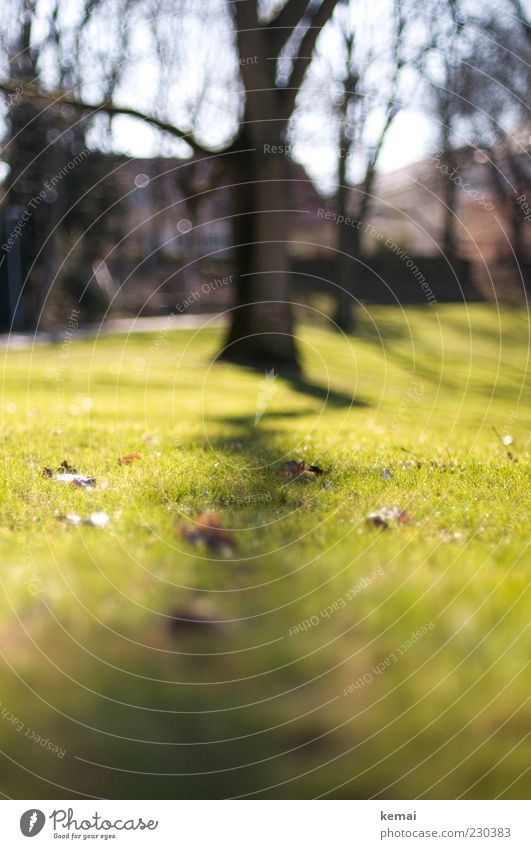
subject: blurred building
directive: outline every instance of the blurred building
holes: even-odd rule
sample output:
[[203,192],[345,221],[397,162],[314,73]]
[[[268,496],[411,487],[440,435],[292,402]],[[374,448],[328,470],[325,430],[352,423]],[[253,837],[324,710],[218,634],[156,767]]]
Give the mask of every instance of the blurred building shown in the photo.
[[[43,316],[49,322],[59,321],[69,300],[76,301],[83,291],[84,317],[102,315],[109,309],[114,314],[164,314],[186,301],[186,312],[214,312],[231,306],[236,272],[233,245],[234,195],[216,156],[186,160],[162,157],[141,159],[91,152],[61,184],[63,211],[48,262],[51,282]],[[361,300],[380,303],[418,303],[483,299],[521,300],[531,278],[531,187],[526,193],[529,134],[524,129],[495,151],[475,151],[469,147],[453,152],[450,167],[441,153],[376,179],[368,217],[360,226],[362,255],[352,266],[351,292]],[[338,222],[334,199],[321,197],[300,165],[290,163],[288,171],[290,222],[287,234],[294,291],[298,299],[335,291],[333,283],[342,279],[337,260],[340,227],[355,228],[361,188],[351,188],[346,222]],[[23,281],[20,259],[31,231],[27,226],[0,269],[0,312],[6,317],[17,293],[9,292]],[[454,244],[450,253],[447,244],[449,219],[452,224]],[[4,228],[6,234],[13,228],[9,221]]]
[[[94,262],[95,281],[113,301],[114,311],[153,314],[164,312],[185,301],[187,312],[212,312],[224,309],[232,303],[232,285],[209,286],[209,282],[234,276],[233,235],[234,196],[214,157],[185,160],[174,158],[129,159],[107,156],[106,175],[101,181],[101,199],[96,185],[92,188],[93,202],[105,222]],[[323,254],[323,233],[318,211],[324,204],[330,209],[300,166],[291,165],[289,178],[291,199],[290,250],[292,265],[304,258],[311,260]],[[204,296],[189,300],[190,293],[199,292],[203,285],[209,292]],[[332,248],[334,232],[327,234]]]
[[[410,254],[440,262],[442,268],[447,265],[449,279],[457,256],[457,269],[467,269],[465,275],[468,286],[482,299],[515,301],[522,300],[531,283],[531,210],[526,209],[526,197],[531,206],[531,179],[528,152],[530,137],[528,128],[524,140],[512,135],[499,150],[481,151],[466,147],[453,152],[451,164],[440,151],[431,157],[392,173],[379,176],[376,181],[370,219],[376,229],[390,235]],[[377,253],[381,248],[369,231],[364,238],[364,246],[368,255]],[[452,222],[454,241],[452,255],[448,255],[445,239],[448,217]],[[448,210],[448,196],[452,199],[452,208]]]

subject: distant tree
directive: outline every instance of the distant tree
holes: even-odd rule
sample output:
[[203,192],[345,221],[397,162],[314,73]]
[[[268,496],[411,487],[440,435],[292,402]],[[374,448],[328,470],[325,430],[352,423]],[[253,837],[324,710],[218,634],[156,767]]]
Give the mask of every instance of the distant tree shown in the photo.
[[[462,164],[459,148],[459,130],[462,117],[470,109],[472,89],[470,67],[468,60],[474,37],[472,21],[466,19],[464,9],[458,0],[439,0],[433,9],[428,9],[429,20],[427,24],[431,34],[430,42],[417,63],[421,78],[428,87],[428,105],[435,122],[435,133],[440,154],[450,173],[457,172]],[[441,173],[438,192],[444,205],[443,224],[440,245],[445,255],[451,261],[458,253],[457,236],[457,219],[456,214],[458,191],[457,183]]]
[[[98,77],[105,98],[110,99],[119,80],[128,36],[127,24],[135,4],[123,0],[84,0],[74,7],[65,0],[44,3],[40,0],[12,0],[2,5],[0,12],[0,54],[8,73],[0,85],[5,97],[5,133],[1,156],[8,168],[0,210],[1,255],[0,278],[10,289],[11,311],[17,299],[19,304],[14,316],[14,327],[34,327],[38,321],[62,260],[60,249],[68,248],[69,238],[84,234],[76,253],[77,267],[71,265],[67,272],[71,289],[79,295],[90,278],[90,269],[101,234],[97,224],[88,230],[87,225],[97,220],[98,194],[92,194],[93,206],[85,198],[103,173],[87,145],[98,119],[97,112],[73,108],[62,95],[75,100],[80,94],[87,68],[91,68],[94,83]],[[113,37],[112,46],[103,51],[91,44],[97,22]],[[93,286],[84,298],[84,305],[94,307],[97,296]]]
[[487,160],[487,171],[498,206],[505,214],[509,223],[511,244],[510,254],[515,261],[527,288],[531,287],[531,246],[529,236],[529,217],[522,203],[523,199],[531,206],[531,122],[529,118],[529,92],[531,88],[531,15],[518,0],[507,0],[507,15],[496,15],[486,11],[476,19],[475,28],[477,33],[473,51],[469,61],[474,107],[466,112],[467,130],[474,145],[482,149]]
[[309,163],[320,160],[320,149],[329,151],[336,168],[329,169],[323,187],[333,195],[338,219],[351,218],[351,225],[337,227],[333,296],[335,301],[334,320],[341,331],[352,332],[355,326],[356,277],[364,257],[364,226],[370,215],[377,173],[384,147],[395,119],[407,102],[404,76],[422,49],[412,35],[416,21],[416,0],[406,10],[403,0],[384,0],[378,6],[368,0],[342,0],[324,39],[320,42],[317,56],[301,93],[296,136],[299,142],[300,153]]
[[[334,320],[338,327],[345,332],[352,332],[356,326],[353,310],[356,272],[363,254],[362,233],[370,211],[373,190],[380,156],[390,128],[399,110],[399,88],[402,72],[406,63],[404,47],[406,21],[402,9],[402,0],[394,0],[389,9],[392,20],[389,45],[379,34],[379,40],[370,42],[361,28],[357,33],[353,15],[361,10],[359,3],[348,3],[339,22],[344,43],[345,63],[344,91],[339,106],[338,180],[336,194],[337,213],[344,219],[354,210],[356,226],[352,228],[341,227],[339,233],[339,251],[337,259],[337,281],[339,285]],[[356,159],[357,186],[354,193],[350,188],[349,162],[353,155]],[[349,206],[348,199],[353,196],[355,202]],[[368,127],[371,120],[377,127]]]
[[[469,0],[453,0],[452,4],[440,1],[432,31],[433,43],[420,68],[423,79],[429,83],[431,112],[439,129],[439,140],[445,162],[451,172],[470,165],[472,151],[476,150],[485,164],[483,170],[489,181],[498,206],[510,224],[511,247],[510,251],[523,271],[524,281],[529,281],[531,266],[529,240],[525,238],[525,228],[529,226],[522,209],[521,196],[530,192],[531,182],[529,95],[531,84],[531,19],[519,0],[504,0],[504,15]],[[457,182],[441,175],[441,196],[445,205],[444,228],[442,247],[451,256],[457,252]]]

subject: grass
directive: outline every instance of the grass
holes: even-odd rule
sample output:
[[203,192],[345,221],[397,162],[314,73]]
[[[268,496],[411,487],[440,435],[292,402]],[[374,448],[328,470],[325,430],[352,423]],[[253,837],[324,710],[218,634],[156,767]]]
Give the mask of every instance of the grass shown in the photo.
[[[477,306],[412,309],[375,308],[363,314],[358,338],[343,339],[316,325],[301,327],[299,340],[305,363],[305,381],[274,380],[276,392],[264,390],[264,376],[212,362],[221,340],[220,328],[78,340],[5,355],[2,399],[4,452],[1,486],[0,701],[1,792],[16,798],[112,797],[116,798],[247,797],[509,798],[524,796],[529,765],[528,729],[529,587],[529,386],[525,382],[529,329],[524,311]],[[214,508],[237,539],[238,551],[227,558],[183,540],[178,527]],[[42,476],[43,466],[57,466],[64,458],[99,482],[96,490],[76,490]],[[412,521],[383,530],[365,523],[367,513],[393,504],[407,511]],[[56,515],[106,510],[111,520],[106,529],[66,526]],[[325,473],[314,479],[285,480],[278,471],[289,458],[318,464]],[[171,628],[174,614],[215,620],[211,626]],[[255,426],[258,393],[266,393],[265,414]],[[143,460],[119,466],[117,457],[139,451]],[[515,440],[507,447],[497,438],[508,434]],[[60,748],[57,754],[34,736]]]

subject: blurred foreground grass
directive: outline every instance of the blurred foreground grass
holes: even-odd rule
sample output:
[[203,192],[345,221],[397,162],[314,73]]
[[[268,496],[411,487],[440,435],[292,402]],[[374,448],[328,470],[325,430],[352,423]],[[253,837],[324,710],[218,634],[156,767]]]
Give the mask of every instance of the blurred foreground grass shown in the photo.
[[[269,797],[516,797],[524,795],[529,765],[529,506],[529,385],[524,382],[529,347],[527,317],[522,311],[479,306],[426,309],[375,308],[362,316],[359,337],[345,340],[319,327],[302,326],[299,341],[305,362],[305,380],[274,379],[212,361],[223,337],[220,328],[76,340],[3,355],[3,463],[1,483],[0,702],[1,792],[17,798],[112,797],[159,798],[248,796]],[[226,558],[184,541],[178,529],[206,510],[216,509],[237,540],[238,552]],[[63,459],[98,480],[95,490],[76,490],[42,476],[43,467],[57,467]],[[364,522],[368,513],[388,505],[406,509],[412,520],[383,531]],[[57,514],[107,511],[108,528],[71,527],[57,521]],[[286,480],[278,471],[290,458],[318,464],[325,473],[314,479]],[[213,621],[194,627],[171,620],[174,614]],[[119,466],[117,457],[139,451],[142,460]]]

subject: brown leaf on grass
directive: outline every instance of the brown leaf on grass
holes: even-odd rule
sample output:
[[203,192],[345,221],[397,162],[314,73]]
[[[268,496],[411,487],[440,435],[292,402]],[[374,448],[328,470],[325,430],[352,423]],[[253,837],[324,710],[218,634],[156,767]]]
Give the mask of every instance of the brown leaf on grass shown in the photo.
[[195,601],[172,609],[168,614],[168,630],[172,636],[177,637],[187,634],[196,634],[206,632],[213,632],[218,630],[222,627],[224,623],[216,620],[216,614],[214,609],[209,605],[200,601]]
[[44,467],[42,474],[47,477],[53,478],[55,474],[69,474],[76,475],[77,471],[67,460],[63,460],[55,472],[49,467]]
[[132,452],[134,453],[127,454],[118,459],[119,465],[129,465],[137,461],[142,460],[142,455],[137,452]]
[[224,556],[230,556],[235,552],[237,547],[235,538],[231,533],[222,527],[221,518],[218,512],[214,511],[207,511],[199,516],[195,521],[193,526],[185,525],[181,525],[179,530],[181,535],[185,540],[194,545],[199,545],[203,544],[210,550]]
[[366,520],[367,523],[385,529],[387,529],[392,522],[396,522],[400,524],[409,523],[411,519],[407,512],[396,507],[384,507],[377,511],[371,513],[367,515]]
[[311,465],[307,466],[304,460],[298,462],[293,460],[289,460],[278,470],[282,477],[291,480],[299,477],[314,478],[323,474],[323,470],[319,467],[315,465]]
[[77,474],[77,469],[75,469],[65,458],[61,463],[59,468],[58,471],[60,472],[64,472],[73,474]]
[[283,464],[279,470],[279,474],[283,477],[289,479],[293,479],[301,475],[304,470],[305,466],[305,461],[298,462],[293,460],[290,460]]
[[58,482],[69,485],[73,487],[86,489],[93,488],[96,484],[96,479],[91,476],[79,474],[75,468],[66,460],[63,460],[55,472],[51,467],[44,467],[42,473],[44,477],[50,478]]

